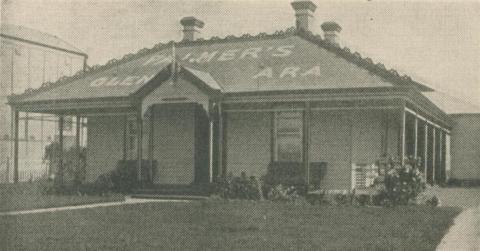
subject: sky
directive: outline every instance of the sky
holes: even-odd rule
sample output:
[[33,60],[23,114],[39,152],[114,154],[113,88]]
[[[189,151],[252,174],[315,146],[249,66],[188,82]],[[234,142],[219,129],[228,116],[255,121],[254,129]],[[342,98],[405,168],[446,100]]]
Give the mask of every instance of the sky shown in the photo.
[[[312,31],[321,35],[320,23],[333,20],[340,24],[343,29],[340,35],[340,44],[371,58],[376,62],[381,62],[388,68],[392,68],[438,90],[450,95],[459,97],[480,105],[480,13],[480,1],[435,1],[431,0],[417,1],[344,0],[340,1],[312,0],[318,7],[314,14],[315,20]],[[290,5],[291,0],[135,0],[2,0],[0,21],[32,28],[55,35],[72,44],[89,55],[88,65],[103,64],[113,58],[120,58],[125,54],[135,52],[142,48],[151,47],[157,43],[173,40],[181,40],[182,34],[179,20],[186,16],[194,16],[206,22],[201,35],[207,39],[212,36],[240,35],[245,33],[256,34],[263,32],[272,33],[278,30],[283,30],[295,24],[294,12]]]

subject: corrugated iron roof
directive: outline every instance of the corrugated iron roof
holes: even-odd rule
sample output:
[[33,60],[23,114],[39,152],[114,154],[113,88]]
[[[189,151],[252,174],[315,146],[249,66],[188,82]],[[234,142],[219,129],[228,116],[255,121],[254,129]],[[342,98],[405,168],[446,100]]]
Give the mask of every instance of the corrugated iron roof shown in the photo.
[[[340,48],[326,43],[318,36],[300,31],[290,30],[269,35],[262,33],[256,36],[246,35],[239,37],[228,36],[224,39],[214,37],[209,40],[183,41],[177,44],[176,52],[177,60],[183,66],[209,74],[214,82],[218,83],[224,93],[254,92],[288,90],[337,89],[390,87],[401,85],[415,86],[425,91],[432,89],[414,81],[407,76],[400,76],[395,70],[388,70],[381,64],[374,64],[370,58],[363,58],[357,53],[351,53],[348,48]],[[151,49],[144,49],[135,54],[130,54],[119,60],[112,60],[104,66],[96,66],[84,75],[77,75],[54,84],[47,84],[42,88],[11,98],[9,102],[29,102],[55,100],[82,99],[109,97],[126,97],[135,93],[167,65],[172,62],[172,49],[171,44],[160,44]]]
[[184,67],[185,69],[189,71],[197,77],[204,83],[209,87],[215,90],[217,90],[221,91],[222,89],[221,87],[209,73],[193,69],[188,67]]
[[2,23],[0,27],[0,33],[5,37],[31,42],[42,45],[47,45],[45,46],[53,47],[70,51],[79,54],[85,55],[85,53],[79,49],[67,42],[53,35],[29,28],[15,25]]

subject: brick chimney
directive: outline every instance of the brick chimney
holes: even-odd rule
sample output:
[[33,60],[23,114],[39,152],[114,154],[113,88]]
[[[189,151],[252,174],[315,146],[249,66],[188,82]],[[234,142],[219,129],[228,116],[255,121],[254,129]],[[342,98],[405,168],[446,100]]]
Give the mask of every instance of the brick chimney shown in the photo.
[[329,43],[337,46],[339,45],[338,40],[338,33],[340,33],[342,29],[340,25],[333,21],[327,21],[329,22],[324,22],[321,26],[321,27],[324,32],[324,36],[325,40]]
[[199,37],[197,37],[200,32],[199,30],[204,27],[204,22],[192,16],[188,17],[185,17],[180,20],[180,22],[183,27],[183,40],[188,41],[193,41],[197,39]]
[[317,7],[312,1],[308,0],[296,0],[291,3],[292,6],[295,11],[296,21],[296,28],[299,30],[309,31],[312,25],[313,21],[313,14],[315,11]]

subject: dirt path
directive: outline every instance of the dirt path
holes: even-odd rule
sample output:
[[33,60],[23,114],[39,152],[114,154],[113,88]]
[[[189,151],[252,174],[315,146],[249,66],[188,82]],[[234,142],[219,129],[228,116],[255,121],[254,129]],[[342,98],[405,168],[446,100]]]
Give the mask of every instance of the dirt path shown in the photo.
[[436,187],[429,189],[428,192],[436,195],[441,200],[441,206],[449,206],[465,208],[463,212],[455,219],[454,224],[443,238],[436,251],[447,251],[454,250],[467,251],[480,250],[480,188],[440,188]]
[[475,208],[471,208],[464,211],[455,219],[454,225],[450,228],[448,233],[444,236],[441,242],[437,248],[437,251],[466,250],[464,251],[476,250],[480,250],[480,207]]

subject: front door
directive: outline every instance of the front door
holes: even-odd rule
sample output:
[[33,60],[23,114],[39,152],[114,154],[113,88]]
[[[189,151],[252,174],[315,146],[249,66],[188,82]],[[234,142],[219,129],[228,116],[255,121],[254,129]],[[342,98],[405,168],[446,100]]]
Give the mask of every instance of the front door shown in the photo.
[[[157,171],[154,180],[154,184],[190,184],[200,180],[205,167],[208,167],[208,152],[205,152],[204,142],[201,135],[208,134],[208,130],[204,131],[203,120],[202,111],[198,104],[166,104],[164,105],[156,105],[154,109],[153,128],[153,158],[158,162]],[[206,154],[207,158],[202,158]]]

